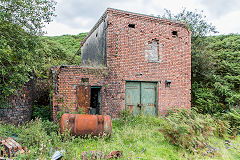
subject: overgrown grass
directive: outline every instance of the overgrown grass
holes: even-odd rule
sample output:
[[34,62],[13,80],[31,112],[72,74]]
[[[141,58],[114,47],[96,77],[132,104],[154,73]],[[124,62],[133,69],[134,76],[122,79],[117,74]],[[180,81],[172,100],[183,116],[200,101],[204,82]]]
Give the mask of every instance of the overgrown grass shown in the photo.
[[[81,50],[79,50],[79,53],[75,56],[74,60],[70,63],[70,61],[73,57],[79,48],[81,42],[87,34],[88,33],[81,33],[77,35],[72,35],[54,36],[45,36],[41,37],[44,42],[45,40],[46,45],[49,47],[49,51],[52,52],[59,52],[58,55],[59,56],[60,54],[60,65],[68,65],[66,64],[73,65],[80,65],[81,63]],[[65,61],[64,56],[66,56],[66,60]],[[53,64],[51,65],[55,65],[57,64]]]
[[[5,137],[11,136],[23,146],[27,146],[27,153],[18,156],[17,159],[50,159],[50,158],[56,150],[63,150],[63,159],[69,160],[72,159],[81,159],[81,153],[84,151],[92,151],[96,150],[107,154],[114,150],[119,150],[123,152],[123,159],[142,159],[149,160],[172,159],[240,159],[239,153],[240,149],[239,145],[240,139],[238,136],[235,140],[230,140],[232,145],[236,148],[226,149],[225,138],[228,138],[226,134],[224,139],[214,136],[210,136],[208,141],[206,141],[207,145],[215,149],[214,154],[202,154],[205,152],[190,152],[181,146],[170,143],[159,130],[167,121],[163,118],[159,118],[148,116],[138,116],[134,117],[128,114],[123,114],[120,119],[113,120],[113,126],[111,138],[93,138],[91,137],[82,139],[73,137],[66,133],[65,136],[60,135],[58,131],[58,126],[52,122],[37,119],[21,126],[14,126],[2,124],[0,126],[0,134],[2,138]],[[208,151],[210,147],[206,147],[202,150]]]

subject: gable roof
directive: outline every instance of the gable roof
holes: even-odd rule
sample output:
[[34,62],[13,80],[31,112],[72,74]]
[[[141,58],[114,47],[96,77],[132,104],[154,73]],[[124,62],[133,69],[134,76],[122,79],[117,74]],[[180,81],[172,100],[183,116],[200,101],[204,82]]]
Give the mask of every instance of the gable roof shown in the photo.
[[120,15],[124,14],[130,16],[128,17],[145,18],[150,18],[150,19],[158,22],[163,24],[176,26],[181,27],[187,28],[185,24],[181,22],[177,21],[173,21],[165,19],[162,18],[149,15],[137,13],[126,11],[118,9],[111,8],[107,8],[106,10],[94,26],[82,41],[81,44],[81,48],[91,34],[94,32],[106,17],[108,13],[114,13],[116,15]]

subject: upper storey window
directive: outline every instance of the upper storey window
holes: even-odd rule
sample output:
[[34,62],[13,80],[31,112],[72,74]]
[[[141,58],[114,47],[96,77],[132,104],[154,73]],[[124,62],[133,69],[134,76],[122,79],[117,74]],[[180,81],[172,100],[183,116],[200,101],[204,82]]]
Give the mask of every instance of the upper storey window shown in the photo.
[[158,40],[153,39],[155,40],[148,42],[148,60],[151,62],[158,62],[159,60],[159,44]]
[[128,27],[131,28],[135,28],[135,24],[129,24]]
[[145,58],[150,62],[159,62],[157,63],[161,62],[162,58],[163,46],[163,44],[160,44],[159,41],[160,40],[154,39],[153,38],[151,42],[150,40],[147,44],[145,52]]

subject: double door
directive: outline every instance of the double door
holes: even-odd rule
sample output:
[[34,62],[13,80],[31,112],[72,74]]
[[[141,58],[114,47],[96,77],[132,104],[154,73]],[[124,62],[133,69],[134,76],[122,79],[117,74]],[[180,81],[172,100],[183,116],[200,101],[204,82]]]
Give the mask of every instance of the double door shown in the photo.
[[131,113],[133,113],[133,115],[138,115],[136,114],[142,113],[146,115],[152,115],[156,116],[157,114],[157,83],[149,82],[126,82],[126,98],[125,96],[126,104],[126,109],[130,110]]

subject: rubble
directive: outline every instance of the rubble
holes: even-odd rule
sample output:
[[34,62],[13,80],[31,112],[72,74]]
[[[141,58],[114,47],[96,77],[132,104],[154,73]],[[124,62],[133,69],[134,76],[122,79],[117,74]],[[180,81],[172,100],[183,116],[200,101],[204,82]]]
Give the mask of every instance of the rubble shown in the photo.
[[0,156],[6,156],[10,158],[15,157],[18,153],[23,154],[25,152],[22,148],[22,146],[13,139],[10,137],[7,138],[2,140],[1,141],[1,145],[3,146],[4,150],[2,151],[1,152],[2,155]]
[[53,155],[51,159],[52,160],[56,160],[60,159],[63,155],[62,153],[65,151],[62,150],[60,151],[56,151]]
[[117,150],[115,151],[110,152],[108,155],[106,155],[102,152],[98,151],[86,151],[82,152],[82,160],[87,160],[91,159],[95,160],[100,159],[107,159],[118,158],[122,158],[123,156],[123,155],[122,151]]
[[119,158],[123,157],[123,153],[121,151],[117,150],[118,151],[113,151],[108,154],[108,157],[107,155],[105,159],[118,158]]

